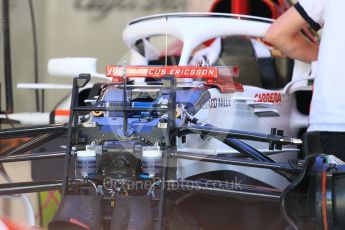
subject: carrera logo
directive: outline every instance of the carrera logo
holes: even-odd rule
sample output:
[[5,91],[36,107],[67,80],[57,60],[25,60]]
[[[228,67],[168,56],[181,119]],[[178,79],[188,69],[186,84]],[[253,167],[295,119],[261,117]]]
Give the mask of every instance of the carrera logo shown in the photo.
[[256,93],[255,98],[257,102],[262,102],[277,103],[281,103],[282,101],[282,97],[281,93],[277,93],[279,92],[275,93],[267,93],[257,94]]

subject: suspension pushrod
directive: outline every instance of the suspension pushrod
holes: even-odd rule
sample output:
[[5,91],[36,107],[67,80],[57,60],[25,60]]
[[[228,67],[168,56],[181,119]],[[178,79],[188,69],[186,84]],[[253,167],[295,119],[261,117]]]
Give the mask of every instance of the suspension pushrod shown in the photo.
[[215,137],[220,138],[235,138],[245,140],[249,140],[261,142],[273,143],[285,145],[297,145],[302,144],[302,140],[295,138],[291,138],[277,135],[273,135],[269,134],[269,135],[259,133],[242,131],[217,128],[213,127],[194,126],[192,127],[182,127],[178,129],[179,136],[190,134],[199,134],[205,136]]
[[55,159],[62,158],[65,156],[65,152],[52,152],[50,153],[42,153],[27,154],[19,155],[4,157],[0,157],[0,163],[6,163],[24,161],[38,160],[47,159]]
[[3,195],[11,195],[25,193],[41,192],[44,191],[58,190],[62,188],[62,181],[42,181],[40,182],[20,182],[14,183],[0,184],[0,196]]
[[43,126],[38,126],[24,127],[18,128],[6,129],[0,130],[0,139],[20,138],[26,137],[30,137],[42,134],[54,133],[59,132],[63,133],[67,133],[67,127],[64,125],[51,125],[45,126],[47,125]]
[[14,147],[8,150],[3,153],[0,154],[6,156],[25,154],[23,153],[25,153],[54,139],[62,135],[63,133],[56,132],[58,133],[53,133],[40,135],[36,137],[31,139],[28,141],[24,143]]
[[180,159],[193,160],[207,162],[213,163],[217,163],[233,165],[252,167],[268,169],[276,169],[288,171],[299,171],[299,170],[291,167],[290,165],[282,163],[266,162],[259,161],[255,160],[237,159],[238,158],[225,157],[209,155],[204,155],[192,153],[180,152],[176,153],[171,154],[171,156]]

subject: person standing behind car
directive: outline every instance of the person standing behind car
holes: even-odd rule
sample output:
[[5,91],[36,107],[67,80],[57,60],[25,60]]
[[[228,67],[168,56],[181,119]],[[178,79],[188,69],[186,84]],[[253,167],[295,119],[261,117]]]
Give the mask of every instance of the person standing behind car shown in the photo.
[[[345,67],[344,57],[345,53],[345,31],[342,25],[345,20],[345,0],[299,0],[296,5],[292,7],[274,22],[265,35],[265,40],[284,53],[291,58],[298,59],[309,63],[318,60],[318,68],[314,83],[314,91],[312,99],[308,131],[320,131],[320,136],[323,153],[332,154],[345,161]],[[313,43],[303,36],[300,31],[308,25],[317,30],[323,27],[320,46]]]

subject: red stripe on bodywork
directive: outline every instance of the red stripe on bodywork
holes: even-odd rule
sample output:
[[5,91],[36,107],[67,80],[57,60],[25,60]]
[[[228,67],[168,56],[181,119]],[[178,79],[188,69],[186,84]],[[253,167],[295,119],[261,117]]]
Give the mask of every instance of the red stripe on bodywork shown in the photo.
[[85,229],[90,229],[90,227],[85,224],[74,218],[70,218],[72,219],[68,220],[72,223],[77,225]]
[[57,109],[56,111],[55,109],[55,116],[69,116],[70,114],[70,110]]

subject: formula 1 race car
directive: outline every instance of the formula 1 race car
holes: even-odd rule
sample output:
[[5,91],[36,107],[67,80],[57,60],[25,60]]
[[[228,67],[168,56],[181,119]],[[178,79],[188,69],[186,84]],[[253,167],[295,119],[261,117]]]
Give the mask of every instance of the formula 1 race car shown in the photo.
[[[220,128],[203,122],[195,116],[207,103],[211,96],[208,89],[225,89],[229,94],[244,89],[231,78],[237,73],[237,68],[185,66],[155,67],[145,66],[107,66],[107,75],[113,79],[113,83],[105,84],[101,94],[92,105],[82,106],[78,104],[79,89],[89,81],[91,75],[83,74],[74,79],[70,119],[67,126],[55,126],[12,129],[0,131],[0,138],[20,137],[44,134],[35,139],[36,143],[24,148],[30,148],[48,136],[52,137],[68,132],[66,153],[45,153],[37,155],[20,155],[1,158],[1,162],[7,162],[41,158],[50,158],[65,157],[65,165],[63,182],[18,183],[0,186],[0,194],[10,194],[55,189],[62,185],[63,201],[56,215],[50,224],[49,229],[183,229],[222,229],[227,228],[258,229],[283,229],[289,225],[300,229],[342,227],[342,208],[344,167],[336,162],[334,158],[320,155],[317,133],[309,134],[304,144],[305,160],[292,159],[287,163],[279,162],[242,141],[247,140],[266,143],[272,149],[280,149],[285,145],[302,145],[302,140],[285,136],[282,132],[273,129],[270,134],[264,134]],[[234,153],[203,153],[185,150],[182,146],[191,141],[197,142],[201,146],[206,146],[211,138],[231,148]],[[194,87],[181,87],[175,81],[181,78],[197,78],[206,82]],[[153,85],[131,85],[128,79],[142,77],[160,79]],[[289,182],[287,187],[271,186],[275,174]],[[209,169],[211,164],[217,166],[205,171],[200,169],[200,164]]]
[[[217,126],[262,132],[269,132],[271,127],[277,127],[286,131],[287,135],[296,136],[300,130],[308,126],[309,105],[311,97],[311,66],[297,61],[290,60],[277,51],[265,44],[262,39],[272,20],[254,17],[222,14],[192,14],[176,14],[158,15],[134,20],[129,23],[123,34],[124,40],[131,50],[129,64],[134,65],[166,65],[173,64],[183,66],[203,63],[207,65],[226,66],[238,66],[241,71],[239,81],[244,88],[243,92],[230,96],[219,91],[211,92],[211,107],[217,107],[208,111],[206,116],[202,117]],[[231,99],[235,103],[245,103],[242,109],[225,109],[229,119],[223,120],[223,113],[217,111],[224,110],[221,102],[219,106],[216,101],[226,101]],[[242,114],[237,116],[240,110],[242,110]]]
[[[283,229],[289,226],[301,229],[316,228],[343,228],[342,201],[343,167],[337,158],[320,155],[316,133],[307,135],[303,147],[304,156],[301,160],[296,157],[296,146],[302,146],[300,138],[291,138],[286,136],[296,136],[299,128],[307,127],[306,117],[298,111],[298,93],[309,90],[309,69],[295,64],[294,79],[281,90],[277,83],[265,85],[266,89],[240,84],[238,75],[244,75],[255,66],[251,73],[261,76],[263,81],[270,76],[266,71],[277,64],[277,59],[272,64],[272,51],[257,38],[261,38],[270,24],[260,19],[227,15],[183,15],[179,14],[151,17],[131,22],[123,35],[132,49],[132,65],[107,66],[106,74],[113,82],[99,84],[96,98],[83,98],[80,92],[90,79],[90,75],[96,75],[95,66],[85,66],[81,69],[75,64],[77,60],[67,59],[71,68],[55,68],[57,62],[62,63],[67,60],[55,60],[50,63],[50,69],[58,73],[79,75],[73,82],[69,120],[68,125],[54,125],[12,129],[0,131],[0,139],[34,136],[28,143],[11,150],[0,159],[1,163],[25,160],[65,158],[63,181],[57,181],[4,184],[0,185],[0,194],[13,194],[62,188],[63,201],[49,228],[56,229],[224,229],[232,228],[251,229]],[[218,64],[219,54],[212,55],[219,44],[228,44],[223,41],[226,35],[235,35],[231,48],[241,47],[243,41],[255,48],[250,51],[257,58],[253,63],[236,61],[222,66]],[[58,152],[21,155],[30,149],[67,133],[66,150]],[[164,34],[164,58],[152,48],[151,44],[158,34]],[[183,46],[173,46],[168,49],[168,34],[183,39]],[[203,26],[215,29],[204,34]],[[192,28],[196,35],[187,32]],[[211,39],[210,46],[204,44]],[[220,23],[224,28],[216,28]]]

